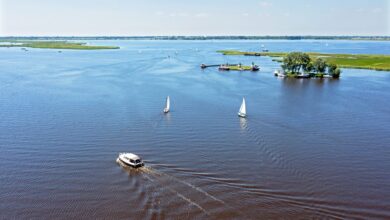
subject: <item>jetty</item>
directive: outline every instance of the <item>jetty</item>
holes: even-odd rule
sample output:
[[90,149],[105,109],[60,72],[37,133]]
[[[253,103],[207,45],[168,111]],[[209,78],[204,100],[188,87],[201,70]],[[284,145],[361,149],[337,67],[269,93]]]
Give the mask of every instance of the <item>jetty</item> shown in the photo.
[[209,65],[203,64],[200,65],[201,69],[205,69],[209,67],[218,67],[218,70],[223,71],[227,71],[231,70],[236,71],[259,71],[260,69],[260,68],[257,64],[256,66],[253,62],[250,66],[245,66],[240,63],[238,64],[231,64],[225,63],[227,64],[213,64]]

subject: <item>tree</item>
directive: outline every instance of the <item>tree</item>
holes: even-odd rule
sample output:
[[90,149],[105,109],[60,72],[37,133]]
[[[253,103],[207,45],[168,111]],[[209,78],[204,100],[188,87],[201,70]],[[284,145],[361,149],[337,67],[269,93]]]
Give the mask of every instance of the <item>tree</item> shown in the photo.
[[307,54],[299,52],[291,52],[293,53],[289,53],[285,58],[284,56],[283,63],[282,68],[283,68],[288,71],[294,73],[298,73],[302,70],[306,71],[308,65],[310,64],[311,60],[309,56]]
[[311,62],[305,67],[304,71],[307,73],[311,73],[309,72],[313,71],[314,67],[312,62]]
[[314,62],[313,64],[314,70],[318,73],[324,73],[327,67],[327,63],[322,59],[321,58],[317,58]]
[[337,65],[331,63],[331,64],[328,65],[328,73],[329,75],[333,75],[335,72],[337,68]]
[[332,75],[333,78],[339,78],[341,74],[341,70],[338,68],[337,67]]

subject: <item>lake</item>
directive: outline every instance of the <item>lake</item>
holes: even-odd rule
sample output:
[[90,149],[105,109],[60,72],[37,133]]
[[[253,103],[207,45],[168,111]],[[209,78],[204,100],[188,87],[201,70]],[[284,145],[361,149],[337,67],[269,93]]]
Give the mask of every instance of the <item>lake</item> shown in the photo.
[[[19,48],[0,48],[0,219],[127,219],[131,218],[144,219],[271,219],[275,218],[292,219],[385,219],[390,217],[390,72],[344,69],[340,79],[282,79],[273,77],[273,71],[280,66],[267,57],[224,56],[215,52],[220,49],[259,50],[262,43],[271,51],[304,51],[332,53],[390,54],[390,42],[350,41],[88,41],[92,44],[121,46],[120,50],[87,51],[30,49],[24,51]],[[240,63],[249,65],[252,61],[261,66],[260,72],[220,72],[215,68],[200,69],[199,64]],[[146,167],[136,170],[120,166],[116,161],[119,152],[133,152],[145,159]],[[242,97],[246,98],[248,115],[246,119],[237,118]],[[171,98],[171,112],[165,115],[162,112],[168,94]]]

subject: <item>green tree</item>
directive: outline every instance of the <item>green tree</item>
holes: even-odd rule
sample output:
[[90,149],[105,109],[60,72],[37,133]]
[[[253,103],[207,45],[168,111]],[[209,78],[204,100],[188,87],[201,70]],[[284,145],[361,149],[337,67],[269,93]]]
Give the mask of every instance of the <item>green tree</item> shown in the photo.
[[285,58],[284,56],[283,63],[282,68],[283,68],[289,72],[295,73],[299,73],[302,70],[306,71],[308,65],[310,64],[311,60],[308,54],[303,53],[299,52],[291,52],[293,53],[289,53]]
[[318,73],[324,73],[327,67],[327,63],[322,59],[321,58],[317,58],[314,62],[313,64],[314,70]]
[[333,78],[339,78],[341,74],[341,70],[338,68],[337,67],[332,75]]
[[335,72],[337,68],[337,65],[336,64],[332,64],[332,63],[328,65],[328,73],[329,75],[333,75]]
[[306,65],[305,69],[304,69],[306,73],[311,73],[309,72],[313,71],[314,67],[312,62],[310,62],[310,63]]

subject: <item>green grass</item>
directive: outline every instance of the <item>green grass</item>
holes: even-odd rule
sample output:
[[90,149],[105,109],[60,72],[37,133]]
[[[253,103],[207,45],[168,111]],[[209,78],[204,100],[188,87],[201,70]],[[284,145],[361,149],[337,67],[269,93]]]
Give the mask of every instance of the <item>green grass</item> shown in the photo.
[[113,46],[93,46],[87,45],[84,43],[73,42],[63,41],[20,41],[14,40],[16,41],[2,41],[4,42],[15,43],[19,43],[21,44],[13,45],[0,45],[0,47],[23,47],[32,48],[53,49],[64,49],[83,50],[90,50],[111,49],[119,49],[119,47]]
[[236,65],[232,65],[232,66],[229,65],[230,70],[236,71],[240,71],[245,70],[243,71],[248,71],[252,70],[251,66],[246,66],[242,65],[241,68]]
[[[370,69],[375,70],[390,71],[390,55],[378,55],[356,54],[336,54],[316,53],[312,53],[308,52],[309,56],[313,59],[319,58],[320,57],[330,63],[336,64],[340,67],[345,68]],[[280,62],[282,58],[288,54],[287,52],[246,52],[231,50],[219,50],[221,51],[216,51],[225,55],[232,55],[261,56],[278,57],[272,60]]]

